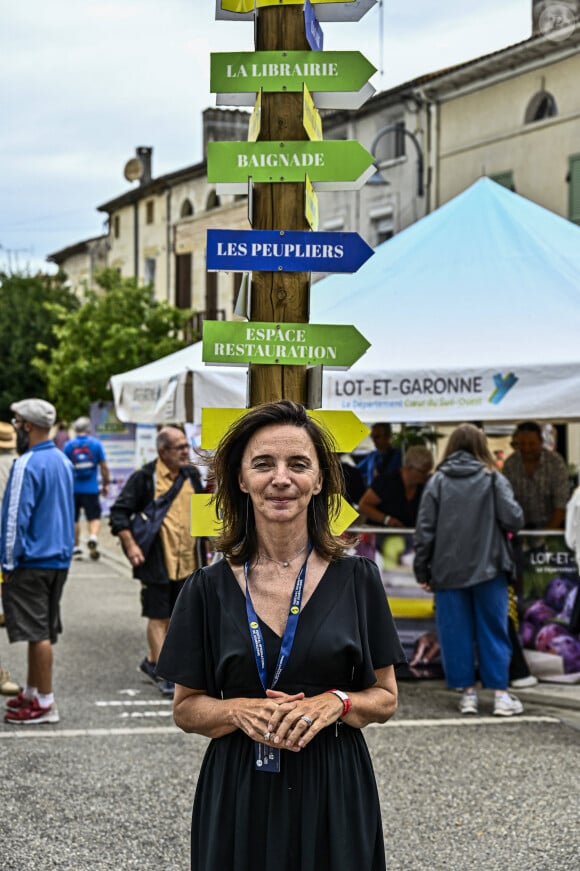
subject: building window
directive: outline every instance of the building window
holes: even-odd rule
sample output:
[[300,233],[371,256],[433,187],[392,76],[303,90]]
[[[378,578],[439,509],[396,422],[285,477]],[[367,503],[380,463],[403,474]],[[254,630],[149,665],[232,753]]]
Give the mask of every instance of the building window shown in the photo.
[[531,123],[553,117],[557,116],[558,112],[557,105],[554,96],[549,92],[542,90],[534,95],[528,104],[525,114],[525,123]]
[[568,216],[571,221],[580,225],[580,154],[576,154],[569,157],[569,173],[568,177],[569,187],[569,203]]
[[146,202],[146,224],[150,225],[154,223],[154,200],[150,200]]
[[193,215],[194,213],[193,205],[189,199],[185,199],[181,207],[180,212],[180,217],[183,218],[188,217]]
[[113,234],[115,239],[120,239],[120,215],[115,215],[113,219]]
[[192,301],[192,285],[193,259],[191,253],[177,254],[175,265],[176,265],[175,276],[176,280],[175,297],[175,306],[181,309],[190,309]]
[[206,313],[205,315],[206,319],[213,320],[217,319],[218,284],[218,277],[216,272],[206,272]]
[[513,176],[513,171],[510,170],[497,173],[490,175],[490,179],[514,192],[516,191]]
[[220,200],[214,188],[208,194],[206,204],[206,209],[207,211],[211,210],[220,206]]
[[150,285],[155,285],[156,263],[156,258],[146,257],[144,267],[144,280],[145,284]]
[[376,143],[375,152],[376,161],[379,166],[386,162],[399,159],[404,158],[406,153],[405,148],[405,125],[404,121],[395,121],[385,125],[385,132],[380,137]]

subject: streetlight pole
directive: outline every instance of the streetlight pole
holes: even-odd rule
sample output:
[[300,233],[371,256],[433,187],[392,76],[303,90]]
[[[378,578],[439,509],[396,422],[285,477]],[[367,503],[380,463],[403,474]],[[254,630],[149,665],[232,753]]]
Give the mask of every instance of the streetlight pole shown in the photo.
[[411,132],[405,128],[404,124],[396,123],[384,127],[379,130],[375,136],[370,149],[370,153],[376,157],[375,150],[381,138],[388,133],[396,131],[403,134],[411,139],[416,150],[417,156],[417,196],[424,197],[423,169],[424,165],[423,152],[416,136]]

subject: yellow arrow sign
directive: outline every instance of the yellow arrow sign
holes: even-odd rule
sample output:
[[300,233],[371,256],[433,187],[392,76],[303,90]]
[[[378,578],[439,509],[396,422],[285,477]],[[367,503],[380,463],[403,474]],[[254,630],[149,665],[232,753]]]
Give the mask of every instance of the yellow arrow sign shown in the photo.
[[308,88],[304,82],[303,87],[303,126],[308,136],[311,141],[322,141],[323,135],[321,116],[315,106],[314,101]]
[[249,120],[247,140],[250,141],[257,141],[260,132],[261,126],[262,100],[262,90],[261,88],[257,95],[255,105]]
[[[211,495],[202,493],[191,495],[191,523],[190,530],[192,536],[207,537],[214,537],[220,533],[221,521],[217,518],[214,505],[210,503]],[[332,533],[338,536],[354,524],[359,515],[345,499],[341,499],[341,508],[338,516],[331,526]]]
[[337,446],[337,452],[352,452],[370,432],[369,428],[351,411],[337,411],[316,409],[307,413],[331,434]]
[[[344,453],[350,452],[369,434],[369,430],[352,411],[309,410],[308,414],[330,433],[336,445],[337,452]],[[201,448],[205,450],[214,450],[225,433],[234,422],[246,413],[249,409],[223,408],[203,408],[202,413],[202,425]]]
[[305,175],[305,217],[310,227],[313,231],[317,231],[319,226],[319,211],[318,198],[308,175]]

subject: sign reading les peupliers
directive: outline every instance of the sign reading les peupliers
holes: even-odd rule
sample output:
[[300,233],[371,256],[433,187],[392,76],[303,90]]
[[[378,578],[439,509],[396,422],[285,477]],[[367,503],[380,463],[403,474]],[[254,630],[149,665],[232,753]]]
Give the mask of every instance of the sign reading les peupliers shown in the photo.
[[373,249],[355,232],[323,232],[274,230],[268,231],[237,231],[209,229],[207,233],[206,261],[208,271],[228,270],[233,271],[305,272],[313,271],[351,273],[356,271],[374,254]]

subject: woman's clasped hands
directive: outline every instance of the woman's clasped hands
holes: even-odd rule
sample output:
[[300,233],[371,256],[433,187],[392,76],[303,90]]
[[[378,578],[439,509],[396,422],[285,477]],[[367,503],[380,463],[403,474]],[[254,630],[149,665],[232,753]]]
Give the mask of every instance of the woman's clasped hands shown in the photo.
[[258,723],[254,721],[249,729],[240,724],[249,735],[256,740],[283,749],[298,752],[306,746],[321,730],[339,719],[343,709],[340,700],[330,693],[307,698],[303,692],[292,695],[283,692],[267,689],[267,699],[262,701],[263,709],[258,718]]

